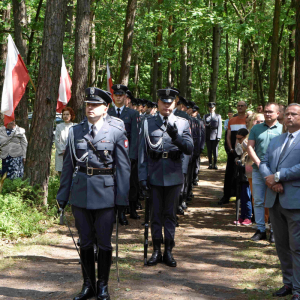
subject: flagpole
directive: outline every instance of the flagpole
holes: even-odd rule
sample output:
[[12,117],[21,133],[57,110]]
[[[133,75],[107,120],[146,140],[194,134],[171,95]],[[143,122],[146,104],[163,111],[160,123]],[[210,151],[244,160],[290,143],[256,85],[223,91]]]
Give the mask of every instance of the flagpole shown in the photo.
[[32,85],[36,93],[36,88],[29,74],[28,72],[28,74],[29,78]]

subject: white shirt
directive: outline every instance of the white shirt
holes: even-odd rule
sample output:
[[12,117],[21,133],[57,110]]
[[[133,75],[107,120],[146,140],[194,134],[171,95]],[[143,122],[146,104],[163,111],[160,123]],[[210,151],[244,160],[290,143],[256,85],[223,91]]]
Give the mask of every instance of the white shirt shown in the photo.
[[[159,113],[159,116],[161,117],[163,124],[165,121],[164,116]],[[170,114],[167,118],[169,119],[172,114]]]
[[115,105],[115,110],[118,115],[118,109],[120,109],[120,116],[125,106],[123,104],[123,106],[119,108],[116,106]]
[[104,122],[103,118],[99,118],[101,119],[95,124],[91,124],[92,123],[88,122],[89,129],[89,133],[91,133],[91,131],[92,129],[91,130],[92,125],[94,125],[94,129],[95,135],[96,136],[98,132],[99,132],[103,125],[103,120]]

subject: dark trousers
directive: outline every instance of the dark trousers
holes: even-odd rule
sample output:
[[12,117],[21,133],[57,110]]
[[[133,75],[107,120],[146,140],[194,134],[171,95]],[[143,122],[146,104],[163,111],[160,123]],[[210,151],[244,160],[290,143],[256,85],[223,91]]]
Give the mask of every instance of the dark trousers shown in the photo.
[[235,157],[234,154],[230,153],[229,153],[227,158],[227,162],[225,175],[224,186],[224,198],[228,199],[228,201],[231,196],[235,196],[236,192],[235,193],[236,186],[234,178],[235,168],[235,160],[234,162]]
[[93,210],[77,207],[72,204],[72,212],[74,216],[75,220],[75,225],[79,233],[80,241],[80,248],[89,248],[93,246],[97,238],[97,244],[99,248],[105,251],[112,251],[111,238],[113,229],[113,225],[115,220],[115,212],[114,208],[99,209]]
[[151,229],[152,239],[162,239],[162,227],[164,227],[164,235],[165,239],[174,240],[175,235],[176,221],[176,214],[177,208],[179,201],[180,192],[182,187],[182,184],[178,185],[170,186],[157,186],[151,185],[150,206],[150,211]]
[[272,208],[269,208],[270,217],[273,229],[275,239],[275,243],[277,252],[281,265],[283,279],[283,283],[293,289],[293,294],[300,294],[300,209],[284,209],[281,205],[277,197],[276,201]]
[[214,164],[218,163],[217,162],[218,154],[218,145],[219,141],[217,140],[206,140],[207,152],[209,160],[209,164],[212,164],[212,154],[214,157]]
[[192,159],[191,159],[189,163],[186,178],[186,182],[184,192],[187,196],[188,197],[190,197],[192,193],[192,188],[193,172],[193,168],[195,164]]
[[130,182],[129,201],[136,202],[138,199],[138,188],[139,190],[138,181],[138,165],[137,160],[131,160],[131,169]]
[[198,179],[198,175],[200,168],[200,155],[195,161],[193,172],[193,181]]
[[251,192],[250,187],[248,182],[246,182],[241,184],[241,197],[240,195],[241,201],[241,216],[239,216],[243,219],[251,219],[252,215],[252,209],[251,196]]

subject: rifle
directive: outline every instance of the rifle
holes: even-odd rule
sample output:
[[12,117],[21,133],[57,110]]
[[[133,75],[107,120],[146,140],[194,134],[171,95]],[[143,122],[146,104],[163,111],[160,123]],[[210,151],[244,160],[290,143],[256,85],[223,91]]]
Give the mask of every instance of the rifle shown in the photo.
[[147,258],[148,244],[149,226],[149,210],[150,212],[149,203],[149,193],[145,191],[143,191],[144,198],[145,202],[145,220],[144,227],[145,225],[144,238],[144,265],[147,265]]

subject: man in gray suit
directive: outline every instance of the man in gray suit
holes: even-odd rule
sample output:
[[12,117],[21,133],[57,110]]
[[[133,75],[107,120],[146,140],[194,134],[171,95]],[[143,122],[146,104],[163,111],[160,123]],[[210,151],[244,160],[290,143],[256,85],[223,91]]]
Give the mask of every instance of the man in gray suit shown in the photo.
[[[93,87],[86,89],[86,120],[70,129],[68,142],[64,156],[64,160],[59,189],[57,194],[57,198],[60,208],[64,209],[69,200],[72,206],[72,210],[75,220],[75,225],[79,233],[80,241],[80,258],[84,282],[80,293],[73,300],[80,300],[89,299],[96,295],[98,299],[110,299],[108,292],[108,282],[112,257],[112,250],[111,239],[115,217],[115,206],[120,214],[128,203],[130,168],[130,162],[128,154],[128,143],[123,121],[112,117],[105,118],[108,106],[113,101],[105,91]],[[95,238],[98,246],[98,271],[97,294],[96,289],[94,252]]]
[[[204,118],[205,125],[206,131],[206,142],[208,154],[209,161],[209,165],[208,169],[218,169],[217,165],[218,151],[218,146],[219,142],[222,137],[222,120],[220,115],[215,113],[216,106],[216,102],[209,102],[208,104],[210,112],[210,113],[205,115]],[[212,154],[214,156],[214,160],[212,163]]]
[[[183,154],[190,155],[193,150],[193,142],[188,121],[173,114],[173,110],[175,105],[174,100],[178,92],[175,90],[168,88],[158,90],[158,114],[145,120],[140,132],[139,159],[139,179],[141,187],[144,191],[148,191],[150,185],[150,208],[151,230],[154,251],[148,263],[151,266],[155,265],[163,260],[168,266],[176,267],[176,262],[171,253],[175,244],[174,240],[176,223],[176,212],[184,176],[183,175],[182,164]],[[162,229],[164,226],[165,250],[163,258],[161,252]]]
[[300,200],[300,109],[300,104],[292,103],[287,108],[285,114],[284,122],[288,130],[288,132],[272,139],[268,147],[266,154],[259,167],[259,171],[266,180],[267,190],[265,206],[269,208],[275,239],[275,243],[279,260],[280,258],[284,286],[273,294],[279,298],[293,293],[292,300],[300,299]]

